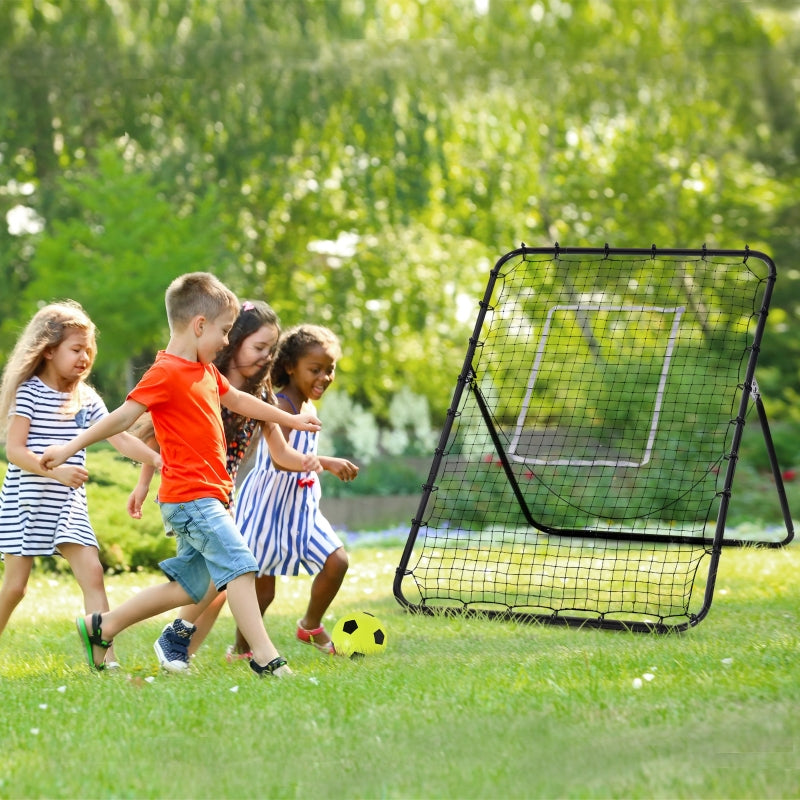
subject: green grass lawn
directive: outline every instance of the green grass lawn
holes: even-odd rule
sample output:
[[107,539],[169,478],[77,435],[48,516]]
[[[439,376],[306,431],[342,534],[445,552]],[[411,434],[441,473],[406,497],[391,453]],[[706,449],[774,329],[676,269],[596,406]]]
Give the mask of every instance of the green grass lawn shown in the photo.
[[[448,617],[407,615],[391,595],[404,537],[396,535],[351,538],[351,570],[325,624],[350,611],[369,610],[381,617],[389,633],[387,652],[360,662],[326,657],[294,640],[294,624],[305,608],[310,578],[282,579],[266,621],[272,637],[297,674],[289,681],[255,679],[245,663],[227,664],[223,655],[234,627],[227,608],[196,659],[190,676],[160,674],[151,645],[170,615],[141,623],[118,637],[114,646],[124,668],[119,675],[95,675],[85,666],[73,619],[83,608],[73,577],[39,564],[27,594],[0,640],[0,798],[639,798],[800,798],[800,677],[798,637],[800,544],[782,548],[724,548],[711,612],[701,624],[685,633],[659,636]],[[133,570],[109,574],[107,584],[112,607],[162,577],[135,564],[174,552],[174,541],[164,538],[156,507],[148,503],[144,521],[132,522],[124,512],[124,501],[135,480],[135,468],[102,449],[90,453],[90,511],[112,567],[128,564]],[[737,524],[781,523],[769,476],[741,470],[732,502]],[[800,483],[786,485],[793,508]]]
[[[4,747],[0,764],[0,798],[795,798],[800,796],[799,546],[781,549],[731,548],[723,552],[714,603],[707,620],[682,635],[659,636],[405,614],[392,596],[391,586],[401,548],[372,545],[351,548],[351,571],[326,623],[349,611],[370,610],[382,619],[389,633],[387,652],[360,662],[326,657],[293,639],[294,626],[307,598],[308,578],[280,580],[277,599],[266,620],[272,637],[297,673],[293,680],[257,680],[244,663],[228,665],[222,656],[233,632],[227,608],[196,659],[190,676],[159,674],[151,644],[170,615],[137,625],[117,638],[116,649],[124,668],[121,675],[92,675],[84,664],[72,617],[81,611],[80,593],[71,577],[39,570],[0,643],[0,728]],[[150,572],[108,577],[112,606],[160,577]]]

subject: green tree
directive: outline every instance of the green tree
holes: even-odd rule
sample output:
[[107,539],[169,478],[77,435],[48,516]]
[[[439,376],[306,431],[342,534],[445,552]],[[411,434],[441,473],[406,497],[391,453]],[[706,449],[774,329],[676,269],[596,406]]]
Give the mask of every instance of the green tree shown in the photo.
[[[101,0],[5,0],[0,6],[0,176],[0,212],[19,203],[19,187],[34,187],[24,201],[46,221],[43,233],[9,239],[0,253],[0,274],[14,295],[0,298],[2,350],[31,290],[48,292],[37,271],[51,272],[67,239],[57,224],[67,224],[83,243],[94,209],[64,189],[74,180],[106,174],[102,153],[125,135],[134,151],[130,175],[146,176],[171,214],[143,212],[151,224],[168,228],[178,220],[209,237],[217,271],[241,295],[264,296],[289,324],[312,318],[333,326],[345,344],[341,386],[384,418],[400,385],[424,394],[441,420],[472,328],[464,309],[478,302],[492,262],[520,243],[576,245],[753,247],[773,253],[781,271],[764,355],[763,386],[790,406],[800,393],[798,317],[800,274],[792,271],[798,236],[798,173],[800,136],[795,99],[800,32],[791,3],[595,0],[489,0],[299,0],[289,3],[231,0],[112,3]],[[174,232],[151,228],[153,241],[177,241]],[[109,244],[131,252],[122,235]],[[161,273],[157,256],[144,270]]]
[[41,241],[32,264],[36,276],[24,291],[20,311],[30,315],[42,302],[69,297],[81,302],[99,329],[98,356],[93,379],[110,404],[120,402],[137,377],[136,371],[149,366],[156,351],[167,343],[168,333],[163,297],[168,284],[181,273],[199,270],[224,271],[226,258],[218,225],[214,191],[210,191],[192,207],[174,208],[163,194],[163,188],[150,173],[134,166],[137,150],[130,141],[101,148],[95,168],[82,170],[56,183],[62,205],[73,213],[53,221],[51,234]]

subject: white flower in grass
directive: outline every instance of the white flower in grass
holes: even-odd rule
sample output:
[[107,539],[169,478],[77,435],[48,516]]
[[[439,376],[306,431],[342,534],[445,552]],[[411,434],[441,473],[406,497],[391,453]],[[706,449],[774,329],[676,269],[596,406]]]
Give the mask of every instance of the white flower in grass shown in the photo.
[[729,657],[728,657],[721,659],[721,663],[726,666],[730,666],[733,662],[733,658]]
[[641,678],[637,677],[635,678],[634,678],[632,682],[632,686],[634,689],[638,689],[642,688],[643,683]]
[[237,693],[239,689],[239,687],[240,686],[236,685],[230,688],[230,692],[235,693]]
[[44,710],[46,710],[48,707],[49,706],[45,703],[40,703],[39,705],[39,709]]
[[30,730],[31,734],[35,736],[39,734],[39,729],[37,728],[33,728]]
[[642,676],[644,680],[648,681],[648,682],[653,680],[655,676],[655,675],[649,672],[645,672]]
[[319,680],[315,677],[310,677],[308,681],[315,685],[319,685]]
[[144,678],[145,682],[149,683],[153,683],[155,681],[155,677],[153,676],[148,676]]
[[64,685],[57,687],[57,691],[62,694],[66,692],[66,688],[68,688]]

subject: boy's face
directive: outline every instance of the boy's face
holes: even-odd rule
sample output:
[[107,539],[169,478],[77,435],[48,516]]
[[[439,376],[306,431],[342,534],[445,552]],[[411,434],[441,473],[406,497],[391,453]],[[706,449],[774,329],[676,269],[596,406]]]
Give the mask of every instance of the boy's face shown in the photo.
[[195,319],[197,335],[197,352],[198,360],[205,364],[211,363],[219,352],[228,344],[228,335],[236,318],[236,313],[232,311],[224,311],[213,319],[199,317]]

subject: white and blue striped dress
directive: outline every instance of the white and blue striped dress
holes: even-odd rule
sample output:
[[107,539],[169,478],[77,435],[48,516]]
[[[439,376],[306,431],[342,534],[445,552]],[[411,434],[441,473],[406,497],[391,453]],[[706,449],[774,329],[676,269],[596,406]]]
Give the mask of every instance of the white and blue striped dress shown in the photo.
[[[320,571],[329,555],[343,545],[319,507],[321,493],[318,476],[314,473],[301,473],[281,471],[275,468],[263,436],[258,443],[253,467],[243,480],[237,492],[235,508],[235,520],[259,565],[259,575],[299,575],[302,567],[310,576]],[[291,430],[288,444],[302,453],[317,453],[317,432]]]
[[[21,556],[52,556],[60,544],[71,543],[97,547],[98,543],[89,519],[85,486],[76,489],[65,486],[57,481],[22,470],[10,462],[0,493],[0,553]],[[26,445],[35,453],[40,455],[48,445],[65,443],[108,413],[104,403],[94,390],[84,384],[80,385],[80,403],[74,403],[71,395],[51,389],[36,376],[20,384],[10,414],[26,417],[31,421]],[[81,450],[68,460],[68,464],[85,465],[85,450]]]

